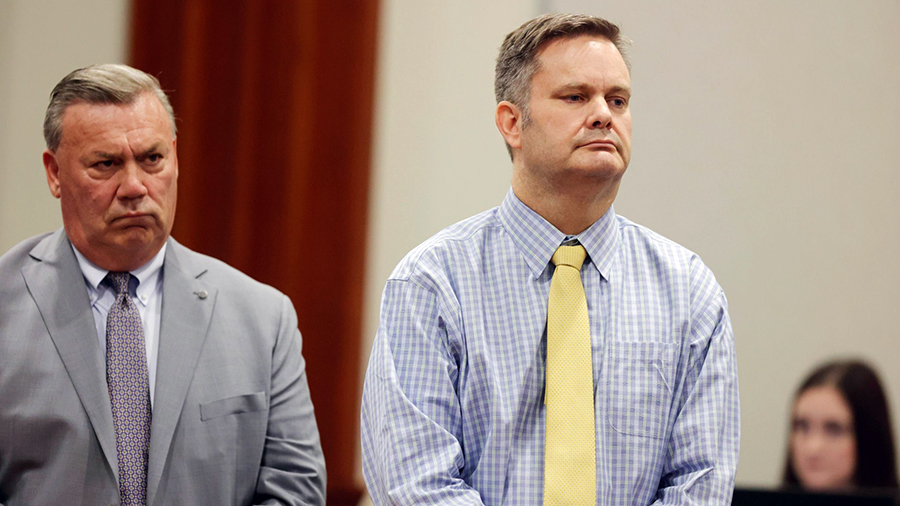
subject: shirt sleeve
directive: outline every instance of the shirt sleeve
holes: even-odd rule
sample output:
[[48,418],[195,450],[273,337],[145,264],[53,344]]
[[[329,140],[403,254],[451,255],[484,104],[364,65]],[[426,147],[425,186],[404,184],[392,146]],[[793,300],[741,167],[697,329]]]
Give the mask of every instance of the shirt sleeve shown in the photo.
[[461,413],[458,392],[459,371],[458,347],[453,344],[458,327],[446,304],[431,290],[409,280],[389,280],[384,291],[380,321],[366,375],[361,408],[361,439],[364,477],[374,505],[432,504],[437,505],[483,505],[479,492],[466,485]]
[[732,495],[739,450],[740,418],[736,358],[733,333],[727,309],[727,302],[721,288],[711,280],[714,287],[711,297],[701,301],[692,318],[690,341],[686,350],[689,356],[678,402],[680,406],[672,430],[658,496],[653,505],[730,504]]

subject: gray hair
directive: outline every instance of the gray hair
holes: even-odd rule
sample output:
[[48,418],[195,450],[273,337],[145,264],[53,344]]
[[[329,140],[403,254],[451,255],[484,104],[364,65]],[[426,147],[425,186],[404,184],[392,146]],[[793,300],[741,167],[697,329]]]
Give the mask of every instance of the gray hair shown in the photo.
[[[532,78],[539,69],[538,53],[550,41],[560,38],[572,38],[583,35],[599,36],[612,42],[622,56],[628,69],[630,65],[626,50],[631,41],[620,34],[620,29],[616,24],[601,18],[588,15],[555,13],[542,15],[527,22],[506,36],[500,50],[495,69],[495,95],[497,103],[507,101],[521,108],[523,125],[528,123],[528,103],[530,96]],[[506,148],[511,152],[510,146]]]
[[62,135],[62,118],[67,107],[76,103],[129,105],[145,93],[154,93],[168,114],[173,136],[177,133],[174,112],[166,94],[155,77],[144,72],[122,64],[101,64],[78,69],[65,76],[54,88],[50,95],[50,102],[46,111],[43,128],[45,141],[48,149],[55,151],[59,146]]

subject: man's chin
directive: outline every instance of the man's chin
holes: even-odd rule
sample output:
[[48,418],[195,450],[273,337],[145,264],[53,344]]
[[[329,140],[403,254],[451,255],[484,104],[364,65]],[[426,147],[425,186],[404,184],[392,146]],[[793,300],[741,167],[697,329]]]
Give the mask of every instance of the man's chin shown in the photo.
[[140,227],[129,227],[122,231],[110,242],[114,248],[120,250],[122,255],[126,257],[140,257],[146,255],[148,250],[156,248],[153,254],[160,248],[167,238],[161,235],[158,230],[153,230]]
[[99,267],[113,271],[131,271],[140,267],[149,261],[159,252],[168,237],[159,234],[157,229],[150,230],[133,227],[127,230],[121,230],[113,235],[108,234],[102,237],[96,237],[86,242],[76,240],[72,243],[82,254]]
[[607,180],[620,178],[624,174],[626,167],[622,161],[605,160],[601,163],[587,163],[573,168],[572,172],[586,178]]

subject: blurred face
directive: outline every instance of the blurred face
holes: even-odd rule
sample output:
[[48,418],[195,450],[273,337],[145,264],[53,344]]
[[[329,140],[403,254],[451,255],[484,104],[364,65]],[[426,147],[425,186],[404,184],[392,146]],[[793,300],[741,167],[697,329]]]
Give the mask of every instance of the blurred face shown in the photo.
[[145,93],[130,105],[101,105],[78,103],[68,106],[62,118],[62,135],[59,147],[54,151],[46,150],[43,156],[50,192],[60,200],[64,227],[71,242],[87,258],[102,268],[117,271],[133,270],[150,260],[160,249],[168,237],[173,224],[176,204],[176,184],[178,172],[176,144],[165,109],[153,94]]
[[849,406],[839,391],[831,386],[812,387],[801,394],[794,403],[792,429],[790,445],[793,469],[802,487],[811,490],[831,490],[852,487],[856,465],[857,455],[853,415]]
[[560,178],[576,181],[582,178],[617,181],[624,172],[630,160],[631,144],[631,116],[629,106],[631,91],[629,72],[621,55],[613,43],[600,37],[586,35],[573,38],[562,38],[551,41],[538,55],[539,70],[533,75],[527,122],[523,123],[519,156],[523,168],[532,177],[551,181]]

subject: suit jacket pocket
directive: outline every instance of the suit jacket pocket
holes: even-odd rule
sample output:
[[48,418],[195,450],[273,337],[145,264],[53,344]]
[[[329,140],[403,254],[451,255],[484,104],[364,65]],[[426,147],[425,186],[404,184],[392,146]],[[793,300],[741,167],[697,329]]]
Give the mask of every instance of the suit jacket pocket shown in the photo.
[[212,419],[229,415],[250,412],[261,411],[267,409],[267,404],[265,392],[257,392],[257,393],[234,396],[200,404],[200,413],[201,421],[207,421]]

